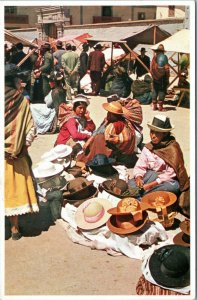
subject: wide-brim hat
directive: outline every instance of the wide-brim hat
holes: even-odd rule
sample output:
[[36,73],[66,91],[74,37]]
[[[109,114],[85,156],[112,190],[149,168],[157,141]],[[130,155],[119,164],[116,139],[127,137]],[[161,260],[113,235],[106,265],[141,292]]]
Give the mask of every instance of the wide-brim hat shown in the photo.
[[68,199],[78,200],[81,199],[85,199],[89,194],[89,190],[90,186],[92,186],[94,181],[93,180],[89,181],[85,178],[83,177],[79,177],[69,181],[67,187],[67,191],[64,192],[63,196]]
[[42,160],[45,161],[51,162],[56,160],[58,157],[56,153],[55,154],[52,148],[51,150],[44,153],[41,157]]
[[105,190],[106,192],[119,198],[124,198],[126,197],[125,194],[126,193],[128,192],[127,196],[129,196],[128,184],[124,180],[117,178],[118,179],[114,179],[106,180],[100,184],[101,189]]
[[177,198],[177,197],[174,193],[165,191],[154,191],[156,192],[151,192],[143,196],[141,200],[142,203],[146,203],[149,207],[151,209],[155,209],[158,207],[166,207],[170,206],[176,202]]
[[146,204],[139,202],[136,198],[130,197],[125,197],[118,202],[116,207],[111,208],[108,212],[113,215],[133,215],[135,221],[135,217],[136,215],[136,219],[140,219],[142,216],[142,211],[147,209],[149,208]]
[[121,215],[112,215],[108,221],[106,222],[107,226],[111,232],[122,235],[126,234],[130,234],[139,230],[144,226],[148,219],[148,215],[146,211],[143,211],[142,213],[143,215],[142,220],[137,221],[135,222],[132,215],[131,214]]
[[98,154],[96,155],[95,155],[93,159],[87,162],[86,165],[87,166],[92,168],[93,167],[104,167],[112,164],[116,161],[114,160],[116,159],[108,157],[104,154]]
[[57,155],[57,158],[63,158],[69,156],[72,152],[72,147],[68,145],[59,144],[57,145],[53,148],[53,152]]
[[59,164],[55,164],[50,162],[46,162],[42,161],[37,167],[33,169],[33,171],[35,178],[44,178],[56,175],[56,174],[60,174],[63,170],[63,166]]
[[62,47],[63,43],[62,41],[58,40],[57,39],[56,46]]
[[175,245],[180,245],[186,247],[190,247],[190,236],[185,234],[186,233],[180,232],[178,234],[174,236],[173,241]]
[[154,280],[160,285],[170,288],[178,288],[185,287],[190,285],[190,250],[188,247],[184,247],[179,245],[166,245],[154,251],[149,260],[149,266],[150,272]]
[[65,197],[63,193],[63,196],[64,197],[63,206],[64,206],[68,203],[75,206],[76,207],[77,207],[87,200],[91,198],[95,198],[98,194],[98,190],[95,186],[91,185],[90,185],[88,189],[86,189],[86,193],[83,193],[83,197],[85,197],[81,199],[81,196],[80,199],[70,199]]
[[120,104],[121,103],[117,101],[113,101],[109,103],[103,103],[102,105],[105,110],[112,113],[120,115],[123,115],[125,110],[124,111],[124,107]]
[[156,51],[154,52],[163,51],[161,52],[166,52],[163,44],[159,44],[157,48],[152,50]]
[[100,44],[101,43],[97,44],[92,48],[97,49],[102,49],[104,47]]
[[149,128],[155,131],[162,132],[169,132],[173,130],[174,129],[174,125],[170,123],[170,121],[169,117],[168,117],[164,115],[157,115],[153,118],[152,122],[153,123],[149,122],[147,124]]
[[[99,227],[103,225],[107,222],[110,217],[110,214],[106,211],[112,207],[112,205],[108,200],[99,198],[92,198],[82,203],[78,208],[75,215],[75,220],[78,227],[84,230],[91,230]],[[101,217],[97,220],[99,221],[91,222],[91,223],[86,221],[84,217],[84,210],[91,202],[96,202],[100,204],[101,205],[103,209]],[[96,217],[95,220],[97,219]]]
[[141,47],[140,52],[145,51],[143,52],[147,52],[145,48],[143,47]]

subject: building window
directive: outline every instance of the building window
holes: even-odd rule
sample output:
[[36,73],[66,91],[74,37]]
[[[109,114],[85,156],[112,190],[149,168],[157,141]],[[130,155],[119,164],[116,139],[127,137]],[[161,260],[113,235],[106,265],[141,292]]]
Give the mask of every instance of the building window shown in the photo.
[[175,6],[169,6],[168,15],[170,17],[174,17],[175,15]]
[[146,18],[146,16],[144,12],[139,12],[138,15],[138,20],[145,20]]
[[102,9],[102,14],[103,18],[105,16],[111,17],[112,15],[112,7],[110,6],[103,6]]
[[17,7],[15,6],[6,6],[5,9],[5,14],[16,14],[17,12]]

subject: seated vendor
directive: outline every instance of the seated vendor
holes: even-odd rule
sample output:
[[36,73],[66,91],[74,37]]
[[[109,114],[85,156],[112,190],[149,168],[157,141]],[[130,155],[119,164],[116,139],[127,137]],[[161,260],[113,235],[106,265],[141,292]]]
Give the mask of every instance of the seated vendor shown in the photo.
[[[133,172],[134,179],[129,180],[128,184],[134,188],[138,187],[140,189],[146,194],[153,191],[167,191],[172,192],[178,195],[183,192],[189,190],[190,182],[184,164],[183,154],[180,147],[175,138],[170,132],[175,128],[171,124],[170,119],[164,115],[156,115],[153,119],[152,123],[148,123],[148,127],[150,128],[150,134],[151,142],[146,144],[145,145],[135,166]],[[183,209],[188,210],[189,204],[184,202],[178,205]]]
[[82,95],[78,95],[72,102],[73,106],[73,110],[65,117],[65,119],[60,128],[60,131],[56,140],[55,145],[62,144],[67,144],[71,146],[75,146],[77,144],[76,143],[81,145],[82,147],[90,137],[95,128],[95,125],[93,121],[90,117],[90,115],[88,111],[87,110],[87,106],[89,105],[89,101],[86,96]]
[[79,160],[86,162],[92,159],[95,155],[100,154],[104,154],[108,157],[112,157],[116,159],[116,162],[124,163],[131,159],[131,155],[137,151],[137,146],[140,142],[142,138],[142,134],[139,130],[139,127],[135,126],[135,123],[130,120],[126,118],[125,114],[129,111],[123,107],[119,101],[114,101],[110,103],[104,103],[103,108],[108,112],[105,119],[101,125],[87,142],[84,146],[85,153],[80,156]]

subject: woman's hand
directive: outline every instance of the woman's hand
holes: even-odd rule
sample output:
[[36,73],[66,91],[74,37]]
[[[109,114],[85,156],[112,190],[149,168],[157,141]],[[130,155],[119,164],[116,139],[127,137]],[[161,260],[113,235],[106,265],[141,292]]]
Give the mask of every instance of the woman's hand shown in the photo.
[[144,184],[143,188],[145,189],[143,190],[147,190],[146,191],[151,189],[158,185],[157,181],[153,181],[153,182],[145,184]]
[[144,183],[141,176],[139,176],[135,178],[135,180],[137,187],[142,188],[144,187]]

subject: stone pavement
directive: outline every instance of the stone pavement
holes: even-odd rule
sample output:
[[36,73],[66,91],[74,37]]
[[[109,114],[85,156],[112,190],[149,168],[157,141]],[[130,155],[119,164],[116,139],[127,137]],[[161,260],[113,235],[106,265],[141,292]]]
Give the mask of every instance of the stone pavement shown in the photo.
[[[13,241],[10,239],[5,241],[5,295],[116,295],[122,298],[120,295],[136,295],[135,288],[138,279],[141,274],[141,261],[122,256],[113,257],[108,255],[105,251],[91,250],[90,248],[72,243],[67,236],[65,231],[58,223],[48,228],[34,236],[26,236],[18,241]],[[162,114],[168,115],[175,126],[174,133],[183,150],[186,167],[190,175],[190,109],[180,107],[168,106],[167,104],[168,111]],[[39,135],[32,145],[29,150],[34,166],[38,163],[42,154],[52,148],[57,135]],[[107,100],[103,97],[92,97],[89,108],[91,115],[97,126],[101,123],[106,114],[101,104]],[[146,124],[158,112],[153,112],[150,106],[143,106],[143,112],[144,142],[149,142],[149,130]]]

